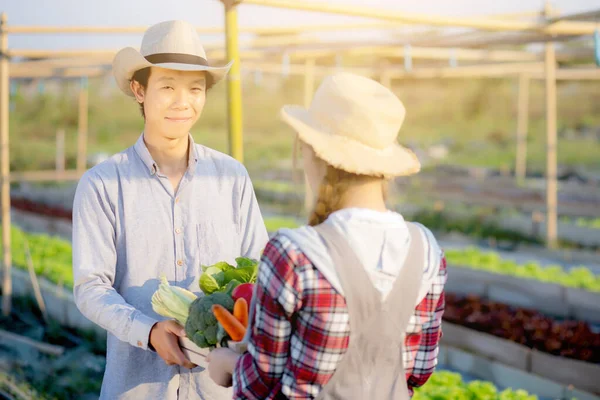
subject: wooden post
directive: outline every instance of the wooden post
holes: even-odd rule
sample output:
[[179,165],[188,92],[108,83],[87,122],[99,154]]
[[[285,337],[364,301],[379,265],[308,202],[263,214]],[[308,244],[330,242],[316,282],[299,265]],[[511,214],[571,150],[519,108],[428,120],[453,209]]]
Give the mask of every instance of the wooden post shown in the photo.
[[7,25],[7,16],[5,12],[0,15],[0,157],[1,193],[2,227],[3,261],[3,278],[2,295],[3,299],[2,310],[4,316],[8,316],[11,312],[12,283],[11,276],[12,257],[11,256],[11,228],[10,205],[10,170],[9,147],[9,63],[6,55],[8,50],[8,35],[3,31]]
[[515,174],[518,183],[523,183],[525,179],[526,175],[527,145],[528,124],[529,106],[529,88],[530,78],[526,75],[523,74],[519,76],[518,101],[518,115],[516,161]]
[[56,133],[56,171],[61,172],[61,173],[65,171],[65,129],[58,129]]
[[229,151],[230,155],[239,161],[243,163],[243,143],[242,120],[242,101],[240,68],[240,59],[238,37],[237,0],[222,0],[225,7],[226,56],[228,61],[234,61],[227,76],[227,94],[228,116],[229,144]]
[[381,71],[380,79],[380,83],[384,86],[391,89],[392,87],[392,78],[390,72],[390,62],[387,60],[382,60],[380,65]]
[[[546,95],[546,131],[547,141],[546,145],[547,151],[546,180],[546,198],[547,208],[546,212],[547,240],[547,246],[554,249],[557,245],[557,105],[556,74],[556,62],[555,47],[553,42],[549,42],[545,45]],[[550,7],[549,1],[546,4],[546,16],[549,17]]]
[[[314,92],[315,58],[310,58],[305,61],[304,88],[304,106],[308,109],[312,100]],[[307,213],[310,212],[313,205],[313,194],[310,186],[308,180],[306,173],[304,175],[305,199],[304,201],[305,205],[305,209]]]
[[315,64],[315,58],[309,58],[305,61],[304,88],[304,104],[305,108],[309,108],[314,92],[314,86]]
[[82,77],[81,79],[79,95],[79,116],[78,125],[77,158],[77,171],[81,174],[83,174],[87,168],[87,146],[88,124],[88,86],[87,77]]

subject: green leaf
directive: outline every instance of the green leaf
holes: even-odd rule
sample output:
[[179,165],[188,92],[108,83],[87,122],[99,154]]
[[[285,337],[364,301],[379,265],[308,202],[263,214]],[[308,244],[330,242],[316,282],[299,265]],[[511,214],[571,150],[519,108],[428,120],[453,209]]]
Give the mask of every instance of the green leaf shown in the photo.
[[206,294],[211,294],[221,289],[225,281],[224,272],[215,267],[211,267],[204,271],[199,280],[200,289]]
[[225,280],[226,283],[230,282],[230,281],[235,279],[241,283],[255,283],[258,270],[258,264],[257,264],[253,266],[242,267],[231,270],[224,272]]
[[231,296],[234,289],[242,283],[236,279],[232,279],[232,280],[228,282],[226,286],[222,288],[221,289],[220,291],[225,293]]
[[207,265],[209,266],[202,265],[201,267],[203,272],[205,272],[210,268],[217,268],[222,271],[225,271],[236,268],[225,261],[221,261],[213,265]]
[[258,261],[250,258],[244,257],[238,257],[237,259],[236,257],[237,268],[246,267],[252,267],[256,265],[258,265]]

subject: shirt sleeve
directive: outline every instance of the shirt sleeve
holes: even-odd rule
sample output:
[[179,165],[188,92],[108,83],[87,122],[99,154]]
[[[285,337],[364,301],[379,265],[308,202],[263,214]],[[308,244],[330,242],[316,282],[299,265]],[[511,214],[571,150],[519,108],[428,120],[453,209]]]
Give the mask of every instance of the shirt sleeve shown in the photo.
[[261,258],[257,282],[255,306],[251,331],[248,343],[248,350],[239,358],[233,374],[233,387],[234,399],[265,399],[280,391],[282,376],[287,365],[290,347],[290,339],[292,332],[292,316],[300,306],[300,283],[294,271],[294,262],[287,253],[278,239],[274,237],[267,245]]
[[121,340],[139,348],[147,349],[150,330],[157,320],[147,316],[126,302],[120,294],[113,288],[117,258],[115,240],[115,217],[101,179],[90,170],[83,175],[77,187],[73,208],[73,254],[74,296],[76,305],[84,316]]
[[407,368],[406,372],[408,388],[411,395],[413,394],[413,389],[424,385],[433,373],[437,364],[439,349],[439,344],[442,334],[442,318],[445,307],[444,285],[447,279],[446,258],[442,255],[440,261],[440,266],[437,274],[426,296],[417,307],[410,323],[415,325],[416,321],[422,321],[422,325],[420,331],[413,326],[406,330],[412,334],[407,334],[406,338],[405,347],[406,351],[411,351],[413,361],[412,368]]
[[241,235],[242,239],[241,246],[241,255],[255,259],[259,259],[262,252],[269,238],[254,190],[251,180],[247,172],[244,167],[244,175],[242,181],[241,194],[240,215]]

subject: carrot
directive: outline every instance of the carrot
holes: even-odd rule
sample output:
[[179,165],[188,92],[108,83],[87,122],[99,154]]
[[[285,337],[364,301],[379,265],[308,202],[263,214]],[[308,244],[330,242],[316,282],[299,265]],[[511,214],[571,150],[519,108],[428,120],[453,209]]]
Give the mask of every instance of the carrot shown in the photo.
[[245,334],[245,327],[223,306],[215,303],[212,307],[212,311],[218,321],[223,327],[227,333],[233,341],[238,341],[242,340]]
[[247,301],[243,298],[239,298],[235,303],[233,313],[234,317],[241,322],[242,326],[243,325],[246,329],[248,325],[248,305]]

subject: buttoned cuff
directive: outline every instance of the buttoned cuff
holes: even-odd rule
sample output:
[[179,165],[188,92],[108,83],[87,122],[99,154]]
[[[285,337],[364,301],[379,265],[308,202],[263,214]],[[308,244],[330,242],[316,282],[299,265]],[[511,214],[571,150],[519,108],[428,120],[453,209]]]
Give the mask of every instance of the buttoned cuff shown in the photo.
[[152,328],[158,321],[154,319],[147,316],[140,312],[136,316],[133,321],[129,334],[129,342],[132,346],[146,350],[148,350],[148,345],[150,332]]

